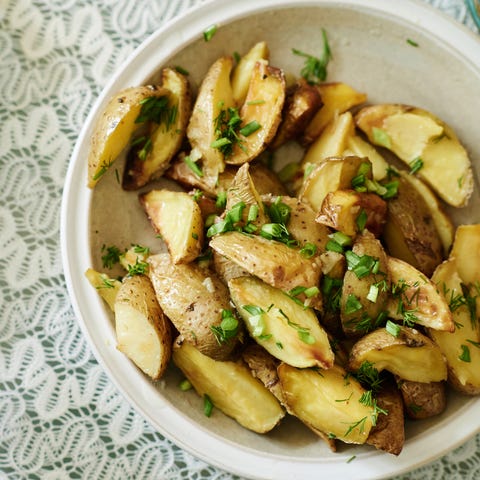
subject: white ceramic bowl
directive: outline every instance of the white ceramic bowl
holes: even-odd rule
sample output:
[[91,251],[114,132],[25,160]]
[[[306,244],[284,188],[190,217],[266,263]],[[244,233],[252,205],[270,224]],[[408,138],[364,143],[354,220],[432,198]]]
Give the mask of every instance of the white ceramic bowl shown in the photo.
[[[399,102],[413,104],[430,110],[452,125],[469,151],[475,164],[476,193],[469,207],[455,213],[456,222],[480,222],[478,178],[480,170],[479,118],[480,106],[480,41],[462,27],[423,4],[410,1],[358,0],[326,1],[248,0],[224,2],[220,0],[200,6],[158,31],[139,47],[112,79],[96,103],[77,142],[65,184],[61,226],[63,256],[66,279],[76,314],[98,360],[131,404],[160,432],[198,457],[231,472],[254,478],[282,480],[296,478],[306,480],[320,477],[374,479],[399,474],[437,458],[478,431],[480,426],[480,399],[451,395],[445,413],[437,418],[407,425],[407,440],[400,456],[396,457],[365,447],[341,447],[336,455],[294,419],[288,419],[274,431],[264,436],[251,433],[217,411],[211,418],[204,417],[200,399],[193,392],[183,393],[178,388],[179,375],[172,367],[160,384],[153,384],[116,350],[112,316],[84,277],[84,271],[92,265],[100,269],[100,247],[103,243],[127,246],[132,242],[151,243],[151,231],[134,193],[123,192],[112,178],[102,180],[93,192],[86,188],[88,148],[95,118],[112,95],[123,88],[146,83],[165,65],[180,65],[189,70],[191,82],[198,83],[211,63],[222,54],[245,52],[255,41],[266,40],[270,48],[272,64],[298,74],[303,60],[291,54],[292,46],[314,54],[321,46],[321,27],[326,29],[334,57],[329,66],[329,80],[342,80],[369,94],[369,102]],[[219,30],[210,42],[203,41],[202,32],[212,24],[218,24]],[[407,39],[415,40],[419,47],[412,46]],[[354,454],[356,460],[347,463]]]

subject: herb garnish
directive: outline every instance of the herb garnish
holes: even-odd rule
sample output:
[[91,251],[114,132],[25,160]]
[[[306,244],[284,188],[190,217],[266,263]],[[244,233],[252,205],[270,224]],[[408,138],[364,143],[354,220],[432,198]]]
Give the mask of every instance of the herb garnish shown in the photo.
[[410,169],[410,174],[412,174],[412,175],[416,173],[422,168],[423,168],[424,164],[423,159],[422,161],[421,157],[417,157],[409,163]]
[[233,314],[231,310],[227,310],[223,309],[221,315],[222,320],[219,326],[209,326],[214,335],[217,341],[220,345],[228,342],[231,338],[235,337],[238,333],[239,324],[238,321]]
[[462,362],[470,363],[471,361],[470,351],[468,346],[462,344],[461,346],[462,352],[459,356],[459,360],[464,361]]
[[103,245],[101,251],[106,253],[101,257],[102,261],[103,267],[111,269],[115,264],[119,262],[121,254],[122,253],[118,247],[114,246],[109,246]]
[[203,37],[205,41],[206,42],[210,41],[216,33],[218,29],[218,26],[215,24],[211,24],[203,33]]
[[323,49],[319,58],[303,52],[297,49],[293,48],[292,51],[294,54],[305,58],[305,62],[303,67],[301,70],[301,75],[309,84],[314,85],[326,80],[327,76],[327,66],[330,60],[333,58],[329,44],[326,31],[322,27]]
[[205,393],[203,397],[204,401],[204,412],[205,416],[210,417],[212,413],[214,406],[212,401],[210,397],[206,394]]

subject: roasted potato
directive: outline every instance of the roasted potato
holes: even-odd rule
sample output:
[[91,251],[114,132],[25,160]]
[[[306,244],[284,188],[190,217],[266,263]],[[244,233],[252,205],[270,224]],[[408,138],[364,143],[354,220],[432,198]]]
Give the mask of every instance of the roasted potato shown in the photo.
[[373,408],[359,401],[366,390],[352,377],[347,377],[347,373],[340,367],[336,365],[327,370],[313,369],[298,369],[283,362],[277,369],[283,393],[288,409],[303,422],[310,427],[332,438],[348,443],[362,444],[366,442],[372,427]]
[[341,156],[346,149],[348,139],[354,135],[355,126],[353,118],[350,112],[345,112],[332,120],[326,127],[321,134],[308,148],[302,160],[302,166],[305,171],[310,164],[313,165],[320,163],[329,157],[336,157]]
[[254,378],[247,367],[240,362],[226,361],[217,361],[203,354],[191,344],[176,340],[173,350],[173,360],[175,364],[184,374],[201,397],[207,396],[210,401],[226,415],[233,418],[242,426],[257,433],[265,433],[273,429],[281,420],[285,414],[277,399],[258,379]]
[[[315,222],[316,213],[309,204],[294,197],[285,196],[281,196],[280,201],[289,207],[290,211],[290,215],[289,220],[286,226],[291,236],[300,243],[299,245],[313,244],[316,248],[316,253],[320,253],[325,252],[326,246],[330,238],[330,230],[325,226]],[[275,195],[262,195],[262,200],[266,205],[270,205],[278,200],[279,197]]]
[[474,285],[480,281],[480,224],[474,224],[470,225],[461,225],[457,227],[455,234],[453,246],[449,256],[455,260],[460,278],[467,285]]
[[229,232],[215,236],[210,242],[210,247],[217,252],[233,261],[253,275],[258,277],[267,283],[282,290],[289,291],[296,287],[318,287],[321,273],[320,263],[316,257],[308,258],[302,255],[298,249],[291,248],[282,243],[256,236],[248,236],[238,232]]
[[358,135],[354,135],[347,138],[347,149],[342,154],[342,156],[348,156],[353,155],[361,157],[366,157],[371,161],[373,173],[373,178],[378,181],[382,180],[387,177],[389,165],[383,156],[368,142],[364,140]]
[[392,292],[387,303],[387,310],[390,318],[401,320],[408,320],[422,326],[442,331],[453,332],[455,328],[451,312],[446,301],[439,291],[436,285],[419,271],[404,261],[388,256],[388,270],[391,278]]
[[222,360],[227,359],[238,343],[239,335],[219,340],[215,334],[215,328],[221,328],[223,312],[231,310],[227,288],[213,272],[203,269],[194,263],[176,265],[171,262],[170,255],[165,253],[150,256],[148,260],[149,266],[149,275],[159,303],[162,309],[185,340],[193,345],[202,353],[215,359]]
[[319,323],[312,309],[306,308],[280,290],[270,286],[255,277],[239,277],[229,281],[230,295],[252,338],[276,358],[293,366],[304,368],[316,366],[323,368],[329,368],[333,365],[334,355],[331,349],[327,335]]
[[156,232],[160,234],[165,242],[174,264],[191,262],[198,257],[203,247],[203,239],[204,235],[202,213],[196,201],[187,193],[162,189],[163,190],[154,190],[140,195],[139,199]]
[[344,277],[340,305],[342,327],[346,335],[357,336],[374,328],[379,317],[385,309],[390,285],[390,280],[387,257],[380,243],[370,232],[366,231],[357,237],[352,248],[352,258],[349,262],[349,267]]
[[[312,168],[305,178],[298,194],[299,199],[309,203],[314,210],[319,211],[326,196],[330,192],[338,190],[351,188],[352,179],[357,175],[360,167],[364,163],[369,161],[367,159],[353,156],[347,157],[335,157],[329,158]],[[367,177],[371,178],[371,170],[367,173]]]
[[[387,219],[387,202],[375,193],[359,192],[349,189],[344,189],[328,193],[322,203],[321,209],[316,217],[316,222],[341,232],[349,236],[354,237],[365,228],[377,237],[382,233],[384,225]],[[366,215],[365,223],[359,221],[359,215]]]
[[99,272],[91,268],[86,270],[85,275],[91,285],[97,290],[100,295],[106,302],[112,311],[114,311],[114,306],[117,294],[122,284],[118,279],[110,278],[107,274]]
[[214,250],[212,250],[213,267],[215,272],[222,281],[227,285],[230,279],[249,275],[249,272],[240,265],[236,263],[228,258],[222,255]]
[[317,86],[323,105],[319,111],[314,116],[305,130],[303,137],[303,142],[308,144],[314,141],[322,132],[331,121],[337,116],[357,105],[364,103],[367,99],[366,95],[357,91],[349,85],[339,82],[323,83]]
[[232,72],[231,78],[233,97],[237,105],[242,105],[245,101],[250,83],[253,71],[257,62],[261,60],[269,60],[269,50],[265,40],[257,43],[244,55],[240,59],[238,63],[234,68]]
[[143,275],[135,275],[124,279],[116,297],[114,306],[115,316],[115,328],[117,340],[117,348],[129,358],[146,374],[154,380],[159,379],[165,371],[171,356],[172,339],[171,326],[169,321],[165,316],[157,300],[154,290],[148,277]]
[[209,69],[201,84],[187,127],[187,136],[192,149],[197,149],[201,154],[203,180],[213,188],[217,181],[217,175],[225,170],[225,164],[222,152],[216,148],[212,147],[212,143],[217,139],[216,126],[216,121],[222,110],[235,106],[230,78],[234,60],[229,56],[218,58]]
[[404,415],[404,409],[402,397],[396,385],[392,382],[382,382],[382,387],[380,391],[375,394],[375,401],[378,407],[383,411],[387,412],[387,414],[379,414],[376,420],[376,424],[372,428],[366,442],[367,444],[372,445],[376,448],[398,456],[403,448],[405,438]]
[[[237,165],[249,162],[260,155],[274,138],[281,120],[281,114],[285,99],[285,78],[282,70],[269,65],[267,61],[257,61],[254,67],[245,101],[240,110],[240,116],[242,120],[242,127],[239,131],[239,140],[233,147],[233,153],[225,158],[226,163]],[[253,125],[255,121],[259,128],[250,133],[242,133],[249,125]]]
[[452,244],[455,231],[453,224],[451,220],[444,210],[439,201],[438,198],[424,182],[414,175],[412,175],[404,171],[398,171],[399,175],[413,187],[423,198],[425,204],[430,212],[430,214],[436,229],[436,233],[440,239],[443,249],[443,257],[448,256]]
[[402,379],[426,383],[446,380],[447,376],[446,362],[440,349],[432,340],[413,328],[399,326],[395,336],[385,328],[380,328],[359,339],[351,349],[349,361],[349,370],[357,371],[364,362],[370,362],[379,372],[385,369]]
[[134,190],[143,186],[153,179],[158,178],[167,170],[173,157],[180,149],[185,132],[191,109],[191,99],[189,83],[186,77],[175,70],[170,68],[164,68],[162,72],[162,87],[167,89],[169,93],[164,106],[156,113],[158,122],[151,122],[149,132],[135,141],[136,145],[130,150],[124,172],[122,185],[125,190]]
[[406,412],[409,418],[414,419],[423,419],[438,415],[444,411],[446,406],[446,395],[444,382],[433,382],[427,383],[404,380],[398,380],[398,387],[401,393]]
[[384,104],[365,107],[359,111],[355,118],[357,126],[365,132],[371,142],[389,149],[408,165],[412,167],[416,164],[418,169],[418,174],[444,201],[453,206],[459,207],[466,204],[473,190],[473,176],[470,160],[466,151],[451,128],[428,111],[410,106],[395,104]]
[[148,85],[149,86],[132,87],[121,91],[110,100],[96,122],[92,137],[88,160],[88,187],[93,188],[128,144],[135,130],[146,123],[150,118],[142,113],[145,109],[145,105],[153,103],[169,96],[169,91],[163,87]]
[[278,148],[285,143],[290,140],[299,138],[312,118],[322,105],[322,100],[317,88],[302,79],[294,87],[291,92],[287,92],[282,119],[276,135],[270,147],[273,150]]
[[[456,329],[452,332],[445,332],[429,329],[428,334],[440,348],[446,359],[448,367],[448,381],[451,386],[462,393],[472,395],[480,395],[480,327],[476,311],[470,309],[467,300],[468,295],[475,303],[479,291],[470,296],[467,284],[463,283],[459,275],[457,264],[458,260],[455,256],[440,265],[434,273],[432,280],[437,286],[439,290],[449,304]],[[468,258],[470,264],[472,260]]]
[[384,227],[383,238],[390,255],[403,260],[430,277],[438,264],[443,260],[443,247],[430,209],[424,198],[412,184],[403,177],[398,177],[399,184],[396,196],[388,200],[388,215]]

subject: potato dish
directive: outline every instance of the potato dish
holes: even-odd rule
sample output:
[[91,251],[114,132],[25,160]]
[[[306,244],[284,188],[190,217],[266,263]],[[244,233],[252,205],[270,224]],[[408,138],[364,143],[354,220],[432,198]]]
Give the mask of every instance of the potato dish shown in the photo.
[[[158,84],[127,88],[112,98],[95,126],[88,163],[88,184],[92,189],[115,164],[120,189],[138,192],[138,202],[159,246],[157,251],[138,245],[103,245],[103,269],[89,269],[85,275],[113,312],[118,349],[153,381],[160,380],[171,363],[185,375],[178,392],[194,389],[203,400],[205,416],[219,410],[253,432],[268,434],[287,414],[295,417],[335,451],[338,443],[365,444],[398,456],[405,441],[405,423],[441,414],[446,407],[448,387],[466,395],[480,395],[480,225],[454,225],[443,206],[465,207],[473,191],[473,173],[469,155],[450,126],[422,107],[392,103],[369,104],[367,94],[339,81],[327,82],[327,66],[332,57],[325,31],[320,59],[294,49],[292,53],[305,59],[305,67],[296,75],[270,63],[267,43],[259,42],[242,55],[224,55],[212,63],[200,85],[192,85],[184,68],[164,67]],[[293,141],[304,149],[301,161],[291,161],[284,148]],[[108,269],[118,263],[124,268],[121,278],[114,278]],[[172,188],[158,185],[158,178],[168,179]],[[126,158],[118,168],[115,160]]]

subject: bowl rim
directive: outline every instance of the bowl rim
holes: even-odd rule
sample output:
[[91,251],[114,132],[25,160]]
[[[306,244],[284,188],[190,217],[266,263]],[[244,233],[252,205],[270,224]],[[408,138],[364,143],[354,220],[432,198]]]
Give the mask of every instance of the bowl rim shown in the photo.
[[[146,80],[143,75],[132,73],[141,64],[139,71],[155,72],[161,62],[195,39],[200,38],[207,27],[216,24],[220,26],[246,16],[275,8],[331,7],[356,8],[394,17],[398,20],[411,23],[444,44],[446,48],[472,65],[480,77],[480,41],[470,30],[434,8],[417,0],[405,0],[401,2],[386,2],[382,0],[261,0],[244,0],[240,2],[220,0],[211,0],[190,9],[168,22],[139,45],[107,83],[91,109],[78,138],[71,157],[65,181],[61,208],[60,239],[65,280],[76,318],[97,360],[117,388],[132,406],[158,431],[182,448],[199,458],[222,469],[236,474],[260,479],[317,478],[320,467],[323,474],[346,475],[367,479],[383,478],[404,473],[436,459],[464,442],[480,430],[471,420],[474,414],[480,415],[480,402],[470,398],[458,413],[455,429],[449,430],[447,441],[437,433],[447,429],[446,420],[437,424],[430,430],[427,438],[430,442],[428,450],[419,446],[426,438],[416,439],[407,445],[399,458],[372,450],[361,457],[367,461],[347,463],[343,455],[317,460],[267,454],[236,445],[197,425],[171,405],[146,378],[142,377],[133,365],[121,354],[109,353],[110,349],[105,348],[104,334],[112,335],[112,326],[89,320],[104,309],[101,299],[91,295],[91,288],[84,279],[84,271],[93,264],[91,255],[79,255],[89,250],[89,208],[79,212],[78,206],[91,205],[92,193],[80,179],[86,179],[86,163],[80,154],[88,144],[94,118],[115,91],[120,90],[127,79],[136,85]],[[178,45],[173,52],[168,44]],[[131,394],[133,384],[136,388],[135,395]],[[414,454],[415,461],[406,461]]]

